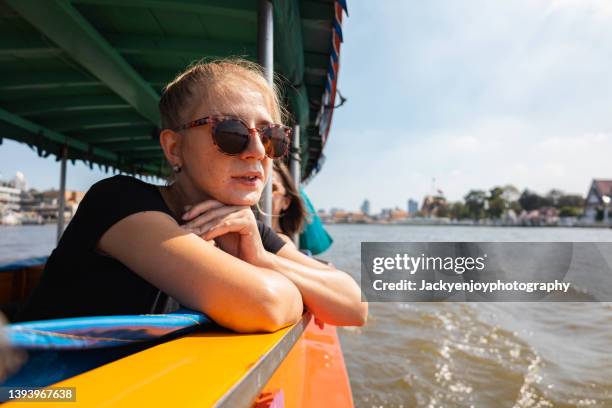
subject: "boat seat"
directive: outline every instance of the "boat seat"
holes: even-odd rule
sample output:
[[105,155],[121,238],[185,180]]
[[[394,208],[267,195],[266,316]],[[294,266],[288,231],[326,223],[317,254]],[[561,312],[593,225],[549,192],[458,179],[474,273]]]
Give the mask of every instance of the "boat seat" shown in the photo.
[[45,265],[48,257],[36,257],[7,263],[0,265],[0,310],[10,322],[17,311],[25,302],[40,280]]
[[16,385],[38,387],[43,387],[73,376],[168,340],[185,334],[201,327],[208,327],[212,322],[208,317],[201,313],[186,309],[181,309],[173,313],[154,315],[128,315],[81,317],[28,322],[5,325],[1,334],[8,340],[8,344],[18,350],[27,351],[28,357],[25,365],[2,382],[0,386],[12,386]]

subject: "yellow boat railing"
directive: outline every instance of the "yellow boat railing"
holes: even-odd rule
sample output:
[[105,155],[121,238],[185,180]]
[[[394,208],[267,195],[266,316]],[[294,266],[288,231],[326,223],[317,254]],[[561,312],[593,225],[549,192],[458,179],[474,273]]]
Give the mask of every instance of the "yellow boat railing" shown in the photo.
[[226,393],[214,406],[218,408],[249,407],[269,380],[291,350],[301,336],[312,317],[311,313],[307,312],[299,322],[288,328],[284,329],[284,333],[275,345],[264,354],[260,358],[250,370],[245,374],[243,378],[234,384]]
[[[57,383],[49,387],[74,387],[77,402],[54,402],[54,406],[121,407],[147,406],[250,407],[268,381],[301,336],[313,316],[307,312],[298,323],[273,333],[251,334],[239,334],[220,328],[215,328],[197,331],[176,339],[165,342]],[[15,402],[4,404],[10,406],[41,406],[38,402]]]

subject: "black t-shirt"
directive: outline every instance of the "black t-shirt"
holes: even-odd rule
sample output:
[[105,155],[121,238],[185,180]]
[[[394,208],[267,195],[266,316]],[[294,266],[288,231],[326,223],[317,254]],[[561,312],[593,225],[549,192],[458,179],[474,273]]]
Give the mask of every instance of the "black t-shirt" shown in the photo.
[[[102,180],[93,185],[83,198],[73,218],[67,227],[57,247],[50,255],[40,282],[23,309],[18,313],[15,321],[26,321],[68,317],[84,316],[155,313],[163,310],[165,294],[117,260],[99,253],[95,248],[102,235],[115,223],[132,214],[145,211],[159,211],[170,215],[180,224],[166,204],[156,186],[129,176],[119,175]],[[285,243],[273,230],[258,221],[258,226],[264,248],[270,252],[277,253]]]

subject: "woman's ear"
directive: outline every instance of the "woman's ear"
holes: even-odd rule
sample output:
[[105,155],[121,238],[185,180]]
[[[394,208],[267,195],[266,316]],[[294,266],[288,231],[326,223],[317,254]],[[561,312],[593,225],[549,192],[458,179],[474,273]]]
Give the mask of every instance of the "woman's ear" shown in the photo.
[[182,135],[172,130],[168,129],[165,129],[160,132],[160,144],[164,152],[164,154],[168,162],[173,166],[183,166],[183,159],[181,153],[180,154],[181,149]]

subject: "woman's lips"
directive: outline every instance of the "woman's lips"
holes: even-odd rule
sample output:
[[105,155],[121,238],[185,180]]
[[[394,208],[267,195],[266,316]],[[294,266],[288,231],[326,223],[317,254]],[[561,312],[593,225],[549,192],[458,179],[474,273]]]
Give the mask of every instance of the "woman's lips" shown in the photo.
[[241,185],[247,186],[250,187],[257,187],[259,184],[261,180],[258,176],[235,176],[237,177],[232,177],[232,180]]

